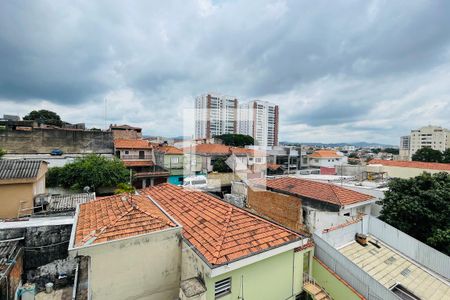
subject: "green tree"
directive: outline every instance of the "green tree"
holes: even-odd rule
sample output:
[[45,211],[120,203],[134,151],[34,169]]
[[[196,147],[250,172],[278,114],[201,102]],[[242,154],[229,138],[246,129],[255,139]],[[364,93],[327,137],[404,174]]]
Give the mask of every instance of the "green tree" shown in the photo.
[[115,190],[115,194],[129,193],[133,193],[135,192],[135,188],[131,185],[128,183],[120,183],[117,185],[117,189]]
[[254,141],[253,137],[247,135],[237,134],[225,134],[221,135],[215,136],[215,138],[221,139],[225,145],[230,146],[243,147],[247,145],[254,145]]
[[27,115],[23,117],[23,120],[32,120],[38,122],[38,124],[45,124],[49,125],[62,126],[63,123],[60,117],[57,113],[47,110],[33,110]]
[[435,174],[423,173],[422,175],[408,179],[394,179],[389,182],[389,190],[385,193],[380,219],[388,223],[402,231],[446,254],[450,256],[450,174],[444,172]]
[[382,150],[385,152],[388,153],[395,155],[398,155],[399,153],[399,149],[395,148],[386,148]]
[[442,152],[433,149],[428,147],[424,148],[418,149],[414,155],[413,153],[412,159],[413,161],[430,162],[441,162],[442,160]]
[[47,182],[49,186],[60,186],[77,190],[81,190],[86,186],[88,186],[94,190],[100,187],[116,187],[121,183],[127,183],[129,179],[129,172],[120,160],[116,158],[110,159],[104,157],[96,154],[90,154],[81,158],[78,158],[72,163],[67,164],[63,167],[59,168],[51,168],[48,173]]
[[223,158],[221,157],[216,159],[213,165],[213,171],[218,172],[225,173],[232,172],[231,168],[226,164],[226,158]]
[[442,158],[442,162],[445,163],[450,163],[450,148],[447,148],[443,153]]
[[0,159],[7,153],[6,150],[5,150],[1,148],[0,149]]

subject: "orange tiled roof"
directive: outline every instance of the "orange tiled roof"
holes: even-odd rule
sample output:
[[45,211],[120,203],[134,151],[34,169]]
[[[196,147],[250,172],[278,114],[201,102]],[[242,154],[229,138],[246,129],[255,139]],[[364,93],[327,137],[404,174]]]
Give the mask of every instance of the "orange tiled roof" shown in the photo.
[[224,264],[300,239],[300,235],[218,199],[206,193],[182,188],[167,183],[141,190],[140,193],[148,195],[183,226],[183,235],[201,254],[211,265],[216,266]]
[[241,155],[243,154],[253,156],[265,156],[265,152],[246,148],[237,147],[233,147],[221,144],[200,144],[193,146],[184,148],[184,151],[188,153],[191,151],[200,154],[206,154],[225,155],[229,155],[233,154],[237,155]]
[[157,152],[161,152],[167,154],[183,154],[183,150],[180,149],[173,146],[168,146],[162,146],[157,148],[156,150]]
[[84,246],[138,235],[169,228],[176,226],[157,206],[146,197],[138,195],[119,194],[99,199],[86,203],[80,205],[79,207],[74,246]]
[[310,155],[308,156],[311,158],[340,158],[341,156],[337,154],[337,152],[333,150],[316,150]]
[[231,154],[230,151],[230,147],[222,144],[199,144],[194,146],[185,148],[184,151],[188,153],[191,151],[196,153],[199,154],[214,154],[218,155],[222,154],[223,155],[227,155]]
[[433,170],[450,171],[450,164],[448,163],[433,163],[429,162],[407,161],[395,161],[387,160],[373,159],[368,163],[373,164],[379,164],[387,166],[401,167],[412,168],[426,169]]
[[131,140],[124,139],[116,139],[118,140],[114,140],[114,142],[115,148],[120,149],[152,149],[152,146],[150,142],[146,140],[140,139],[129,139]]
[[280,168],[281,166],[281,165],[273,163],[267,163],[267,168],[271,170],[276,170]]
[[341,206],[349,205],[374,199],[374,197],[332,184],[290,177],[281,177],[283,178],[263,179],[257,179],[252,181],[251,184],[258,185],[265,184],[270,189],[312,199],[330,203]]
[[155,163],[151,160],[141,160],[129,161],[125,160],[123,162],[126,167],[138,167],[143,166],[141,167],[148,166],[153,166],[154,164]]

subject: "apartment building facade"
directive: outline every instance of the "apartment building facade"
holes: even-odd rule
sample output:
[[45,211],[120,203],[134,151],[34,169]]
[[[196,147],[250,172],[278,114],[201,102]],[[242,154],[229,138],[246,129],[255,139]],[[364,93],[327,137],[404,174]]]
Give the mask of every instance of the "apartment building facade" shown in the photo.
[[450,130],[439,126],[433,126],[429,125],[415,130],[411,130],[411,135],[401,137],[400,144],[400,156],[403,157],[407,155],[411,161],[412,156],[420,149],[428,147],[436,150],[443,151],[448,148],[450,148]]
[[195,103],[195,139],[207,138],[211,138],[217,135],[237,133],[237,117],[238,101],[235,97],[213,94],[205,94],[196,98]]
[[266,101],[254,100],[240,105],[238,115],[238,133],[248,135],[253,137],[257,145],[264,146],[274,146],[278,145],[278,135],[279,113],[279,106]]

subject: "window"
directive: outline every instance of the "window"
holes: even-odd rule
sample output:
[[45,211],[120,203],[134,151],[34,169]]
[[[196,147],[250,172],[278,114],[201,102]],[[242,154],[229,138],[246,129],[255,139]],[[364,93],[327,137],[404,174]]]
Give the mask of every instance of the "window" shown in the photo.
[[129,154],[129,151],[127,150],[125,150],[125,154]]
[[418,297],[399,283],[397,283],[392,287],[390,288],[393,293],[397,295],[400,299],[409,300],[420,300],[420,298]]
[[217,299],[223,296],[231,293],[231,277],[228,277],[228,278],[221,280],[215,283],[215,299]]
[[172,157],[171,159],[171,163],[178,163],[179,162],[179,158],[177,157]]

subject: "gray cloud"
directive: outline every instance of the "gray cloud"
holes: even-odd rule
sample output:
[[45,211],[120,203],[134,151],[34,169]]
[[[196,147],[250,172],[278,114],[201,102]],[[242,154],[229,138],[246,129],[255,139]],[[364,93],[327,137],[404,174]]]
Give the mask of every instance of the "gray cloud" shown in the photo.
[[196,1],[134,1],[126,3],[122,1],[37,1],[29,2],[3,1],[0,5],[0,111],[25,113],[38,107],[53,107],[69,121],[83,121],[96,126],[104,125],[103,100],[108,99],[107,123],[137,123],[150,134],[182,135],[182,109],[193,104],[193,97],[201,92],[212,91],[235,95],[242,99],[260,98],[279,103],[281,107],[281,138],[285,140],[337,140],[354,141],[362,139],[396,143],[397,137],[414,127],[436,122],[449,127],[450,88],[445,83],[450,71],[450,17],[450,3],[446,1],[342,1],[326,2],[292,1],[216,1],[200,0]]

